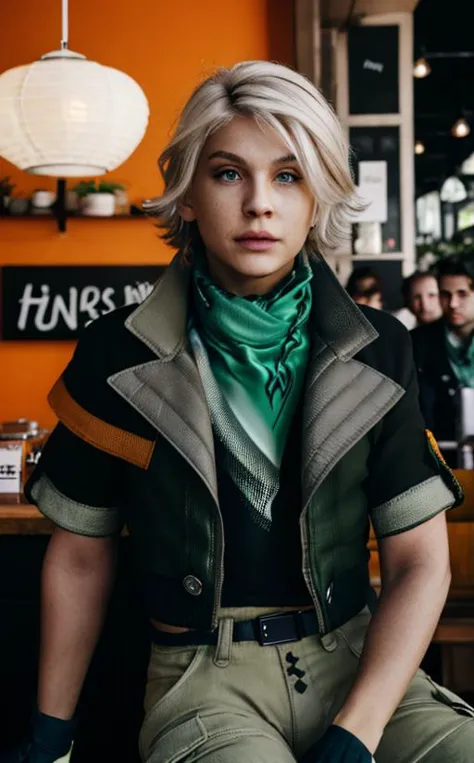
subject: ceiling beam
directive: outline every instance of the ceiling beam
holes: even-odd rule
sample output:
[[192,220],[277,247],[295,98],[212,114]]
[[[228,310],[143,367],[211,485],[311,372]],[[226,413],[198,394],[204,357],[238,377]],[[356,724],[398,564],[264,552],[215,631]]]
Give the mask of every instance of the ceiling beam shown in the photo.
[[355,22],[358,18],[366,16],[398,12],[413,12],[418,3],[418,0],[320,0],[321,16],[321,21],[324,26],[339,27],[343,27]]
[[320,67],[320,39],[321,31],[320,4],[319,0],[298,0],[295,5],[295,26],[296,48],[296,62],[297,70],[306,76],[312,81],[319,86],[321,74]]

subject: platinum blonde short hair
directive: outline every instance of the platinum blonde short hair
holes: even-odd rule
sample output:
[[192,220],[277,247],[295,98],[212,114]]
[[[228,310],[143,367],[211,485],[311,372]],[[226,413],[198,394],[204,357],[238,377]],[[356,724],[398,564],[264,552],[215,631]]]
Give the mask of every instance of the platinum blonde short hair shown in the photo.
[[296,157],[306,181],[316,200],[316,212],[313,226],[308,233],[307,248],[323,253],[336,249],[347,239],[351,217],[364,206],[357,196],[350,169],[348,144],[338,119],[330,105],[314,85],[302,75],[285,66],[265,61],[249,61],[239,63],[230,68],[222,68],[205,80],[195,89],[181,113],[174,135],[159,157],[158,164],[165,186],[163,194],[144,203],[144,209],[157,217],[164,232],[162,237],[171,246],[181,250],[186,257],[190,255],[197,235],[195,223],[185,223],[178,213],[178,202],[184,198],[191,185],[204,144],[209,136],[238,116],[249,116],[274,129],[281,137]]

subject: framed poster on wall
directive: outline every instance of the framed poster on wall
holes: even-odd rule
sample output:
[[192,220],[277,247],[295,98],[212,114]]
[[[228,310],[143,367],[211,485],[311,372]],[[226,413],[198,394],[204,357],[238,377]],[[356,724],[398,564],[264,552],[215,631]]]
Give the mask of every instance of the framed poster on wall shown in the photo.
[[[385,222],[379,217],[381,234],[381,250],[372,254],[401,252],[401,244],[400,151],[400,130],[398,126],[380,126],[376,127],[351,127],[349,131],[349,138],[352,150],[356,185],[361,184],[360,164],[363,168],[367,162],[372,168],[375,163],[384,163],[384,191],[386,195],[384,202],[384,208]],[[354,230],[354,237],[357,238],[357,230]],[[357,229],[357,224],[353,227]]]
[[138,304],[148,297],[164,266],[6,266],[0,269],[1,291],[1,340],[64,340],[77,339],[85,326],[102,315],[127,304]]
[[372,114],[394,114],[399,113],[399,31],[398,25],[382,26],[363,25],[359,26],[351,26],[348,31],[348,65],[349,115]]

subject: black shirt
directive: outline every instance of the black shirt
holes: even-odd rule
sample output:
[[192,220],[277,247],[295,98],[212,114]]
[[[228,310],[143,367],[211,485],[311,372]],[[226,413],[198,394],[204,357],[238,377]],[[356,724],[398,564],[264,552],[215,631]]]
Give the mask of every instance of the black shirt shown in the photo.
[[255,513],[224,467],[223,445],[216,439],[215,444],[220,506],[224,524],[225,551],[224,556],[224,581],[222,597],[222,607],[258,606],[303,606],[312,602],[302,574],[302,551],[299,521],[302,505],[300,478],[301,466],[301,406],[299,406],[289,431],[280,469],[280,486],[272,504],[272,522],[268,529],[255,520]]

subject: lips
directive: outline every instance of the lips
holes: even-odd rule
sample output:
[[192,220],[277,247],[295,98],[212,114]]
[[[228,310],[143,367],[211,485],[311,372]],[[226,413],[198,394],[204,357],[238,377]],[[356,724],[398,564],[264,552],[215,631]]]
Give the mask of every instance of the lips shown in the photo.
[[253,240],[260,241],[277,241],[278,239],[270,233],[265,231],[246,231],[240,236],[236,237],[236,241],[249,241]]
[[272,249],[279,240],[272,234],[266,231],[257,231],[249,230],[235,238],[236,243],[242,248],[252,252],[265,252]]
[[278,240],[273,237],[253,235],[246,237],[240,237],[235,239],[237,245],[241,248],[251,252],[266,252],[273,249],[278,242]]

